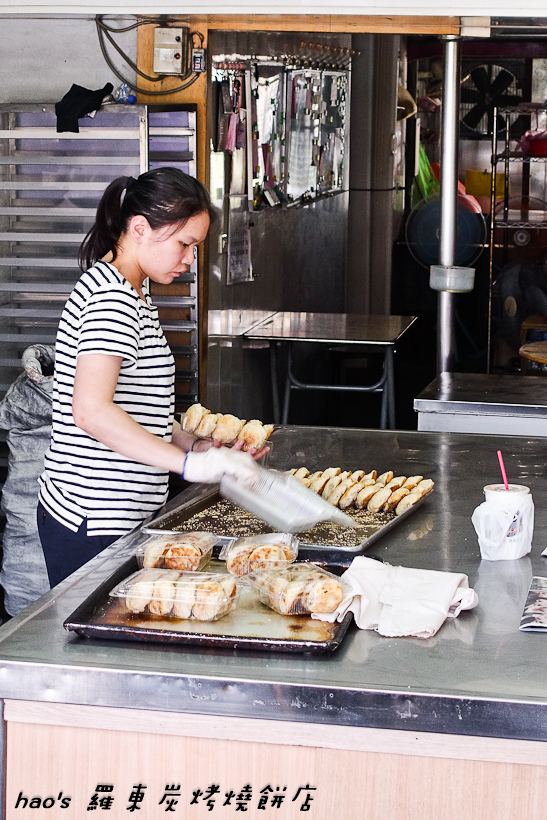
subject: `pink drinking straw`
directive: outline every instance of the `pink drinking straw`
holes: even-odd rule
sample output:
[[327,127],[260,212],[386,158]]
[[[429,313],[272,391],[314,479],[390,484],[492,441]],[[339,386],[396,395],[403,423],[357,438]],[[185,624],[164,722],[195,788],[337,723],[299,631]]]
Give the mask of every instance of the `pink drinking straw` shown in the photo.
[[501,450],[497,450],[497,454],[502,475],[503,480],[506,490],[509,490],[509,487],[505,468],[502,455]]

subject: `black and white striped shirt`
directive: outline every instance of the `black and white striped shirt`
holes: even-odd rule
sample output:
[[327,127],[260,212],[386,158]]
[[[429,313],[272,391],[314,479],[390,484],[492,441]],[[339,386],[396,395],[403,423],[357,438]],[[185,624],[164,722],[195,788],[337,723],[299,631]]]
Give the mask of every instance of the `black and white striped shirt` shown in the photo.
[[99,262],[80,277],[65,306],[57,333],[51,444],[45,458],[45,468],[40,480],[40,499],[45,508],[60,522],[75,532],[86,518],[88,535],[114,535],[126,533],[164,503],[167,497],[168,473],[117,454],[76,426],[72,414],[72,401],[77,357],[86,354],[120,355],[122,363],[113,401],[148,431],[167,441],[171,440],[174,412],[174,360],[159,322],[157,309],[152,305],[146,282],[143,290],[146,302],[112,264]]

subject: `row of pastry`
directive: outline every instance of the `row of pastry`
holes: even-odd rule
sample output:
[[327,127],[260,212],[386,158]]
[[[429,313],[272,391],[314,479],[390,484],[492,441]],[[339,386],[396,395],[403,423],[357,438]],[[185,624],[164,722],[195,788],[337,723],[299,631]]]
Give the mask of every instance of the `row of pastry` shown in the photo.
[[254,419],[249,421],[243,420],[231,414],[214,413],[198,403],[190,406],[181,419],[182,429],[201,438],[209,438],[220,441],[224,445],[232,445],[239,441],[243,442],[242,450],[246,451],[250,449],[262,450],[273,429],[273,424],[263,424],[260,420]]
[[409,476],[394,476],[393,471],[387,471],[379,475],[375,469],[367,473],[363,470],[351,471],[343,471],[338,467],[312,473],[304,467],[289,470],[295,478],[334,505],[346,510],[353,508],[360,510],[365,508],[372,513],[395,511],[399,516],[433,489],[434,482],[419,475]]
[[[236,580],[231,574],[200,572],[181,572],[170,569],[145,568],[126,579],[111,595],[125,598],[125,607],[134,614],[203,621],[217,620],[228,614],[236,606],[240,591]],[[306,563],[288,563],[293,560],[293,555],[286,555],[282,566],[266,561],[261,568],[246,576],[246,584],[254,588],[260,600],[270,608],[282,615],[300,615],[333,612],[343,599],[343,586],[336,576],[321,567]]]
[[125,597],[125,605],[132,613],[147,613],[163,616],[170,616],[183,619],[194,619],[204,621],[216,620],[229,612],[234,606],[237,587],[235,579],[230,575],[212,574],[201,572],[177,572],[171,569],[148,569],[141,572],[139,579],[130,586]]

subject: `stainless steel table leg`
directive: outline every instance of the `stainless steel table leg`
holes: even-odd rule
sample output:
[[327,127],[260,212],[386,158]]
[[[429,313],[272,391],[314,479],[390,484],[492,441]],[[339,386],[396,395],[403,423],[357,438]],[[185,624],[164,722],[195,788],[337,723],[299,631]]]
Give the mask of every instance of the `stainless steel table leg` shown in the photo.
[[387,355],[388,369],[386,384],[389,397],[389,428],[394,431],[397,424],[395,417],[395,376],[394,357],[395,351],[393,347],[389,347]]
[[282,424],[287,426],[288,422],[291,389],[293,381],[292,380],[292,346],[289,341],[287,344],[287,369],[286,376],[284,397],[282,419]]
[[273,410],[273,418],[274,424],[280,424],[280,406],[278,382],[277,363],[277,349],[276,351],[277,342],[273,341],[270,341],[270,357],[271,379]]
[[383,372],[381,383],[382,398],[381,403],[381,418],[380,425],[381,429],[395,429],[395,402],[394,379],[393,356],[393,346],[386,346],[384,353]]

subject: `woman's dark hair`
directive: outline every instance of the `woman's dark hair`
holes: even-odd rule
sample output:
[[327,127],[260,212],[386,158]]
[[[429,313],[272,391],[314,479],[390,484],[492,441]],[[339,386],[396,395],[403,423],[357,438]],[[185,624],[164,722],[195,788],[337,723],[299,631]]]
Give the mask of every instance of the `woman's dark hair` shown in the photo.
[[112,262],[116,259],[119,238],[125,232],[132,216],[143,215],[154,230],[170,226],[176,229],[183,226],[193,216],[206,212],[213,224],[217,219],[217,213],[206,190],[200,182],[193,177],[173,167],[162,167],[143,173],[136,179],[129,177],[119,177],[108,185],[98,205],[95,223],[83,241],[79,251],[79,263],[82,270],[86,270],[110,251],[113,256]]

